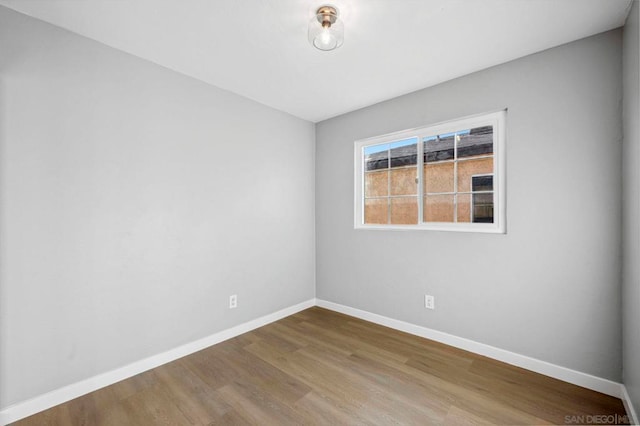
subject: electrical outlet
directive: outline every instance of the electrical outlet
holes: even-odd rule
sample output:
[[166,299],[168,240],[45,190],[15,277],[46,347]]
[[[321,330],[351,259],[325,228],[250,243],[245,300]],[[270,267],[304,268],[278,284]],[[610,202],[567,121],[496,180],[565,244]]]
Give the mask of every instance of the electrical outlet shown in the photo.
[[231,295],[229,298],[229,308],[232,309],[237,307],[238,305],[237,295]]
[[435,309],[435,297],[430,295],[425,295],[425,308],[430,309]]

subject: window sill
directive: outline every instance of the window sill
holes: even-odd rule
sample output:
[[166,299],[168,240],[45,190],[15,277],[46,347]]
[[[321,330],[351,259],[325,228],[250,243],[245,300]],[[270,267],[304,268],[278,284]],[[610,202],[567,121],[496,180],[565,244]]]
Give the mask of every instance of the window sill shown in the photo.
[[469,225],[465,224],[452,224],[440,223],[442,224],[406,225],[373,225],[357,224],[353,227],[356,230],[395,231],[436,231],[455,232],[478,233],[506,234],[506,228],[493,224],[488,225],[478,224]]

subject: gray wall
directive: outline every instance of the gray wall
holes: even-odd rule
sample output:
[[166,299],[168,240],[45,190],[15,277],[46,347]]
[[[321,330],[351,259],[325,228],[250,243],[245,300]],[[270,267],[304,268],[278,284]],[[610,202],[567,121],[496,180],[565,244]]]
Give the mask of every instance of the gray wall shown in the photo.
[[[317,297],[460,336],[618,382],[621,378],[621,323],[620,312],[621,246],[621,30],[615,30],[545,51],[319,123],[316,128],[316,187]],[[353,144],[354,140],[507,107],[507,235],[496,235],[425,231],[421,232],[353,230]],[[423,294],[436,295],[436,311],[425,310]]]
[[[1,7],[0,11],[0,319],[0,408],[149,356],[314,296],[314,246],[317,237],[317,291],[320,298],[415,323],[614,380],[621,380],[620,247],[624,244],[625,382],[638,407],[640,394],[639,269],[640,240],[638,112],[638,4],[634,5],[625,33],[624,98],[624,208],[621,212],[621,31],[614,31],[549,50],[317,124],[316,196],[314,200],[314,125]],[[506,235],[353,230],[353,140],[504,107],[509,107],[507,130],[508,229]],[[436,311],[423,309],[424,293],[436,295]],[[228,295],[239,294],[239,309],[227,310]],[[619,218],[624,213],[624,239]],[[314,201],[317,229],[314,236]]]
[[623,132],[624,136],[623,151],[623,284],[622,292],[623,308],[623,379],[636,410],[640,409],[640,175],[639,171],[640,165],[640,60],[639,3],[634,1],[623,31]]
[[[0,408],[163,351],[314,297],[314,125],[36,20],[0,7],[0,378]],[[239,308],[228,310],[228,297],[235,292],[239,297]]]

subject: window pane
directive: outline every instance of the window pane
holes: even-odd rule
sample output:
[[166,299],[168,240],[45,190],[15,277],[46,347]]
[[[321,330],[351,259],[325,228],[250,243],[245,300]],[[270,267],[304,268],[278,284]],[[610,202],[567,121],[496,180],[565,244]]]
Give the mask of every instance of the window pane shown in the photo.
[[413,138],[395,142],[389,144],[390,148],[390,154],[391,168],[409,166],[417,164],[417,138]]
[[482,126],[484,127],[473,128],[473,129],[457,132],[458,137],[457,150],[457,158],[462,158],[483,155],[491,155],[493,152],[493,126]]
[[476,175],[493,174],[493,157],[488,158],[470,159],[457,162],[458,176],[458,192],[468,192],[472,191],[471,186],[472,180],[472,176]]
[[424,161],[425,163],[449,160],[454,159],[454,133],[433,136],[424,138],[423,142],[424,146]]
[[453,222],[454,216],[454,195],[425,195],[424,200],[424,222]]
[[374,171],[365,173],[365,196],[366,198],[387,196],[389,184],[388,179],[389,173],[388,169],[386,170]]
[[389,144],[383,144],[370,146],[364,148],[364,154],[365,170],[368,171],[374,170],[387,169],[389,163],[388,159],[389,155]]
[[472,176],[472,191],[493,191],[493,175],[485,175],[483,176]]
[[456,211],[457,218],[457,222],[462,223],[468,223],[472,221],[471,214],[471,194],[457,194],[457,213]]
[[452,192],[454,191],[454,162],[442,162],[440,163],[429,163],[424,165],[424,189],[425,193]]
[[493,193],[481,193],[479,194],[473,194],[473,223],[493,223],[494,212]]
[[365,199],[364,220],[365,224],[388,224],[388,198],[381,199]]
[[418,220],[418,197],[399,197],[397,198],[391,198],[390,211],[391,209],[391,224],[417,224]]
[[417,167],[407,167],[409,168],[392,169],[390,172],[390,183],[391,195],[417,195]]

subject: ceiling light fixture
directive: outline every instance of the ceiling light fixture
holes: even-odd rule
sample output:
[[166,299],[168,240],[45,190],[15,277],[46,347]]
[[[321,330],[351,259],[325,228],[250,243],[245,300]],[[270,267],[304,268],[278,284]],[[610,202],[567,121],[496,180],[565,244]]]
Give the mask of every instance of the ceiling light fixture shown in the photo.
[[339,18],[339,13],[338,9],[332,6],[326,5],[317,9],[315,17],[310,21],[308,31],[308,38],[310,43],[319,50],[328,51],[333,50],[341,46],[344,40],[344,27],[342,22]]

